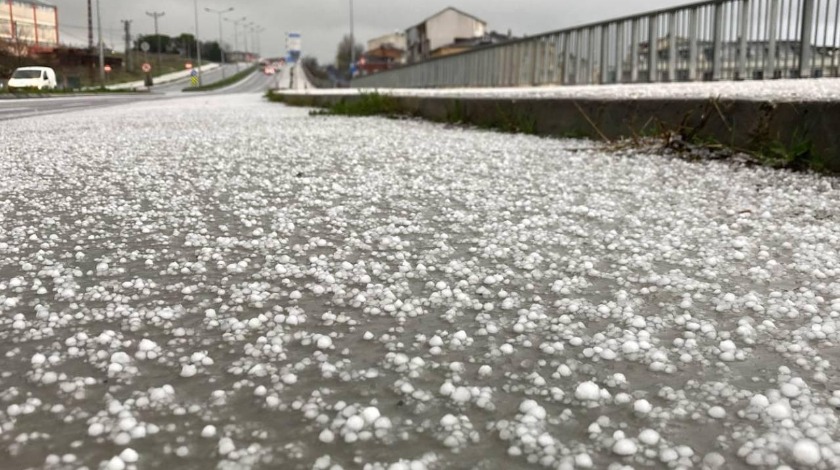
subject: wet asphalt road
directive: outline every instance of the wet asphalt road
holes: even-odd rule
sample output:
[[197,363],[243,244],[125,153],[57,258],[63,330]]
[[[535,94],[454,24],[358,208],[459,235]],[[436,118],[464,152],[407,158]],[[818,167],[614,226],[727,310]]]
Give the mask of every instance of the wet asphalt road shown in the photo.
[[[152,92],[76,95],[51,97],[47,98],[20,98],[0,99],[0,121],[70,112],[96,108],[116,106],[123,106],[142,101],[181,98],[188,96],[201,97],[209,93],[216,94],[261,93],[270,87],[275,85],[279,75],[268,76],[261,73],[256,73],[233,85],[215,91],[192,94],[185,94],[181,91],[188,86],[189,78],[153,87]],[[221,68],[206,73],[205,79],[210,82],[222,79]],[[228,64],[225,68],[225,74],[229,76],[236,72],[236,66]]]

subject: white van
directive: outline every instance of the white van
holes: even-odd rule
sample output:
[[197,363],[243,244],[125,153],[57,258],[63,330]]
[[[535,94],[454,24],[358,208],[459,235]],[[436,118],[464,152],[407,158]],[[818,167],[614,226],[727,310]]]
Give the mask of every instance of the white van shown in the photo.
[[17,68],[12,75],[7,84],[9,90],[22,89],[35,89],[40,90],[57,88],[57,81],[55,71],[48,67],[33,66]]

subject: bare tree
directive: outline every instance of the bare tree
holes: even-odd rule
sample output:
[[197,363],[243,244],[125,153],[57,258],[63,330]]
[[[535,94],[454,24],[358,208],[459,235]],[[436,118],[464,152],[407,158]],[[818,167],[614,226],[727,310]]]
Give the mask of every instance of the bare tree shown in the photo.
[[29,45],[26,41],[21,39],[21,36],[25,36],[27,32],[26,27],[17,22],[12,23],[13,33],[13,38],[10,42],[12,53],[17,59],[18,66],[20,65],[22,57],[28,56],[29,51]]

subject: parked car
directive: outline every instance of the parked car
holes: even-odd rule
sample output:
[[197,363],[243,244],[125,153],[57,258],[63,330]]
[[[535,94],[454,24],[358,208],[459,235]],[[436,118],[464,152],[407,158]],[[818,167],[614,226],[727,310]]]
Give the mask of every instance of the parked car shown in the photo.
[[35,89],[39,90],[50,89],[55,89],[57,86],[57,80],[55,71],[49,67],[31,66],[29,67],[21,67],[16,69],[8,81],[7,85],[10,91],[22,89]]

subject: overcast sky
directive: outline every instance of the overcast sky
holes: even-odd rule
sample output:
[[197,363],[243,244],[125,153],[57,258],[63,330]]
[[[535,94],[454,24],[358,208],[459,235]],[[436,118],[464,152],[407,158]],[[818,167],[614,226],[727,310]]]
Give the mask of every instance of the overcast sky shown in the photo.
[[[635,13],[693,2],[693,0],[373,0],[354,0],[356,41],[363,43],[370,38],[396,30],[402,30],[449,6],[461,9],[486,21],[490,29],[505,32],[511,29],[514,35],[535,34],[580,24],[608,19]],[[278,56],[285,52],[285,32],[299,32],[303,37],[303,55],[315,55],[322,63],[333,62],[337,43],[349,30],[349,0],[199,0],[199,29],[201,40],[218,40],[218,16],[204,11],[205,7],[218,9],[235,8],[226,16],[232,19],[244,18],[265,28],[260,40],[263,55]],[[159,19],[160,33],[175,35],[185,32],[194,32],[194,2],[189,0],[100,0],[103,22],[103,36],[107,44],[122,50],[123,39],[122,19],[133,19],[132,30],[133,35],[154,33],[153,18],[146,16],[146,11],[165,11],[165,16]],[[62,43],[87,44],[86,0],[51,0],[58,7]],[[225,42],[232,45],[234,41],[233,23],[223,22]],[[240,28],[239,46],[243,48],[243,35]]]

